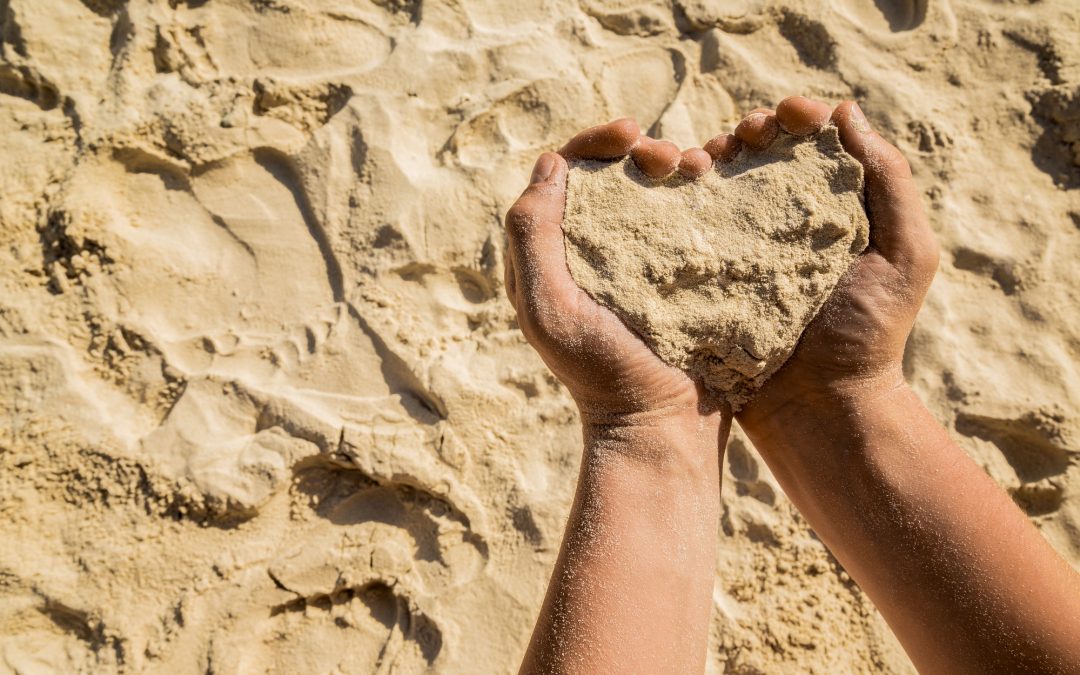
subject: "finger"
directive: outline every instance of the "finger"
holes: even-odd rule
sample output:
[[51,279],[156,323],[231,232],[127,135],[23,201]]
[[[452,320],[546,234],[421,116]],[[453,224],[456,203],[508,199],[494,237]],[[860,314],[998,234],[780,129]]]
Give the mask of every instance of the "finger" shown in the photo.
[[559,150],[559,154],[568,159],[615,159],[628,155],[638,141],[641,131],[634,119],[622,118],[609,123],[584,130],[575,136]]
[[776,107],[776,118],[779,125],[783,130],[796,136],[806,136],[817,132],[829,122],[831,109],[827,104],[800,96],[792,96],[781,101]]
[[551,333],[577,313],[576,301],[579,289],[567,269],[562,228],[568,166],[563,156],[551,152],[542,154],[537,161],[530,184],[506,215],[507,236],[514,274],[519,320],[523,327],[537,326]]
[[640,170],[649,177],[657,180],[665,178],[678,168],[681,160],[681,153],[676,145],[668,141],[657,140],[642,136],[631,152],[631,157]]
[[734,135],[747,146],[756,150],[760,150],[769,146],[779,133],[779,126],[774,112],[766,109],[757,109],[745,117],[735,129]]
[[690,148],[682,152],[680,162],[678,166],[678,170],[681,175],[686,178],[692,180],[699,178],[709,171],[713,165],[713,158],[704,149],[698,148]]
[[870,222],[870,236],[872,245],[893,265],[910,272],[928,272],[932,275],[937,266],[937,244],[924,212],[918,189],[912,177],[909,164],[900,152],[871,129],[863,113],[853,101],[841,103],[832,114],[832,120],[837,125],[842,145],[864,167],[866,207]]
[[714,161],[725,162],[731,161],[742,147],[742,142],[732,134],[721,134],[712,139],[704,145],[704,151],[710,155]]

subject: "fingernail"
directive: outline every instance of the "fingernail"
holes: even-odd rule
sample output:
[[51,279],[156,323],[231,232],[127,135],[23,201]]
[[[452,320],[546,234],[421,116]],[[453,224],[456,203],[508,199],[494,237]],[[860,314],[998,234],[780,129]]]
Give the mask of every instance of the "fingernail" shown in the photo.
[[547,181],[550,177],[555,167],[555,156],[551,153],[545,153],[538,158],[534,167],[531,179],[531,184],[541,183]]
[[864,114],[861,110],[857,103],[853,103],[851,110],[851,123],[854,129],[860,133],[866,134],[872,130]]

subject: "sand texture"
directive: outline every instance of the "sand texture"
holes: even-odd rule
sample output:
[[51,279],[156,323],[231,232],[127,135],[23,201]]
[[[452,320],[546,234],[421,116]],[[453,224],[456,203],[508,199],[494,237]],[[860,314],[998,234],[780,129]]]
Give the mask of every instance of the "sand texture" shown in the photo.
[[[732,129],[742,113],[797,92],[834,103],[857,95],[872,124],[906,153],[943,247],[942,264],[906,352],[905,375],[953,437],[1008,491],[1071,564],[1080,564],[1080,52],[1075,3],[974,0],[712,0],[507,2],[460,0],[0,0],[0,673],[514,673],[524,651],[556,554],[578,473],[581,435],[574,404],[522,337],[503,292],[504,214],[525,186],[534,160],[584,127],[626,115],[685,148]],[[736,429],[726,453],[708,673],[911,673],[910,664],[875,610],[799,518],[758,456]]]
[[569,173],[564,229],[568,266],[575,280],[592,297],[611,309],[667,363],[687,371],[738,410],[759,386],[783,364],[851,261],[867,247],[869,226],[863,206],[863,172],[860,164],[843,150],[835,127],[803,140],[783,132],[766,151],[745,150],[692,183],[675,176],[658,183],[647,178],[628,158],[618,162],[574,162]]

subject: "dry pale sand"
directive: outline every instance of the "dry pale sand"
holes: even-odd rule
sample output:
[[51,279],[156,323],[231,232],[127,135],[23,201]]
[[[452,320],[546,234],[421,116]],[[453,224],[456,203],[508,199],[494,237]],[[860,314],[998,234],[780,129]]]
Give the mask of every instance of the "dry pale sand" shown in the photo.
[[[502,215],[520,191],[535,157],[583,127],[625,114],[684,146],[730,129],[739,113],[798,92],[831,101],[858,96],[871,121],[909,156],[944,250],[941,268],[911,340],[905,371],[934,414],[1024,508],[1058,550],[1080,564],[1080,264],[1080,28],[1073,1],[911,0],[788,0],[518,3],[471,0],[0,0],[0,401],[0,670],[19,672],[513,672],[523,651],[553,562],[576,476],[580,438],[573,404],[522,338],[502,293]],[[873,608],[796,515],[753,450],[738,433],[728,447],[708,672],[911,672],[911,666]]]
[[766,150],[745,149],[696,180],[688,181],[675,174],[662,181],[650,180],[629,158],[616,162],[571,162],[563,227],[568,268],[576,282],[596,300],[611,309],[668,364],[689,372],[738,411],[759,387],[787,360],[802,334],[850,264],[868,245],[869,226],[863,204],[863,169],[857,160],[842,149],[837,128],[831,125],[817,134],[802,139],[782,132]]

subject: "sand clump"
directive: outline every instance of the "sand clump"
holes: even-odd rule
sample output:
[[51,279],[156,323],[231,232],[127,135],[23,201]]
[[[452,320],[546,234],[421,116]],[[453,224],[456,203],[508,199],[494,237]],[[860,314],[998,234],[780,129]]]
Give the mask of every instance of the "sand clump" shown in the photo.
[[830,126],[809,139],[783,133],[764,151],[743,150],[732,162],[719,164],[699,180],[688,181],[676,175],[663,182],[651,181],[628,158],[618,162],[575,161],[570,169],[564,229],[568,264],[574,279],[595,299],[611,309],[667,363],[685,370],[739,409],[768,377],[780,368],[852,260],[867,247],[869,226],[862,204],[863,173],[861,165],[842,149],[836,128]]

